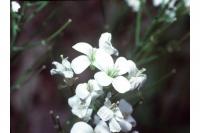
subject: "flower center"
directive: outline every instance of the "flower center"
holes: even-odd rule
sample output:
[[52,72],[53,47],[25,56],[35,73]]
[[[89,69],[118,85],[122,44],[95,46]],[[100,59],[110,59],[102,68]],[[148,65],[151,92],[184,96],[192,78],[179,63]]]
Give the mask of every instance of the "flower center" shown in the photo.
[[117,76],[119,71],[118,69],[108,69],[107,73],[108,75],[109,76],[113,78]]
[[92,64],[95,60],[96,50],[93,48],[91,51],[89,58],[89,59],[91,63]]

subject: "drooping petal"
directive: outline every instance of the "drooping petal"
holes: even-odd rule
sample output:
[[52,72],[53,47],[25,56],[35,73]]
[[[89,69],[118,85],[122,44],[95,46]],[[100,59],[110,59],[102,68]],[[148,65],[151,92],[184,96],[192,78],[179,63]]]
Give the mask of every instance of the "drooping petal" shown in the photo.
[[123,119],[122,118],[119,122],[118,120],[119,126],[120,124],[121,129],[123,132],[127,132],[131,130],[132,129],[132,125],[127,121]]
[[146,74],[141,74],[140,76],[136,77],[131,77],[131,79],[129,81],[131,85],[131,90],[133,90],[137,88],[137,89],[141,89],[140,88],[144,83],[145,82],[147,77]]
[[98,72],[94,75],[94,79],[102,86],[109,86],[111,83],[113,79],[114,78],[112,78],[109,76],[104,72]]
[[107,107],[106,106],[102,106],[98,111],[97,114],[103,121],[106,121],[110,120],[113,116],[113,111]]
[[92,50],[92,46],[89,44],[84,42],[80,42],[72,46],[72,48],[84,54],[89,55],[90,55],[90,54]]
[[133,127],[137,126],[135,125],[137,124],[135,119],[130,115],[128,115],[125,120],[132,124]]
[[91,63],[87,56],[83,55],[79,56],[72,60],[71,66],[76,74],[79,74],[83,72]]
[[95,132],[96,133],[110,133],[109,128],[105,122],[104,121],[100,121],[97,125],[94,130]]
[[69,98],[68,97],[68,102],[69,106],[73,108],[74,107],[81,104],[81,102],[80,98],[75,95],[73,96]]
[[93,128],[91,126],[84,122],[78,122],[74,124],[70,132],[71,133],[94,133]]
[[128,60],[127,63],[129,76],[133,76],[137,74],[136,73],[138,72],[138,70],[135,63],[131,60]]
[[129,104],[126,100],[122,99],[121,99],[119,103],[119,107],[122,113],[127,114],[131,114],[133,112],[133,108],[132,108],[131,104]]
[[131,88],[130,82],[124,77],[123,76],[119,76],[115,78],[114,79],[112,83],[113,86],[115,90],[119,92],[120,93],[124,93],[130,90]]
[[75,92],[78,97],[82,99],[86,99],[89,95],[90,94],[88,90],[88,84],[87,83],[83,83],[78,85],[77,86]]
[[103,71],[107,71],[109,68],[113,68],[114,64],[113,59],[110,55],[103,51],[99,49],[96,51],[95,58],[95,63],[94,63],[97,68]]
[[110,33],[106,32],[106,33],[101,34],[101,36],[99,40],[99,48],[106,52],[107,53],[111,55],[113,54],[117,56],[119,55],[117,54],[119,54],[117,49],[113,47],[111,42],[112,36]]
[[121,128],[118,122],[113,118],[112,118],[109,123],[109,127],[111,132],[120,132],[121,130]]
[[127,59],[123,57],[121,57],[117,58],[117,59],[114,66],[116,68],[119,70],[118,75],[122,75],[128,72],[127,61]]
[[65,67],[70,69],[71,68],[71,64],[70,63],[67,59],[68,58],[64,58],[62,61],[62,65],[65,66]]

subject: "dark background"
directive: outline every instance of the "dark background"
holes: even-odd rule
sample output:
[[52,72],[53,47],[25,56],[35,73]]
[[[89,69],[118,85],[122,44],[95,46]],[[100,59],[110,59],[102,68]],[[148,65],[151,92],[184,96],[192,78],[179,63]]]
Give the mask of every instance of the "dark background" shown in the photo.
[[[65,126],[67,121],[71,119],[71,113],[67,103],[67,96],[71,95],[67,89],[59,89],[62,77],[50,75],[50,69],[53,67],[51,63],[55,60],[60,61],[60,53],[71,60],[80,54],[70,47],[78,42],[87,42],[94,46],[98,47],[98,40],[102,32],[108,31],[112,33],[112,41],[114,46],[118,49],[121,56],[125,56],[135,61],[139,68],[145,67],[148,78],[144,87],[141,91],[144,99],[142,104],[136,107],[133,115],[137,122],[136,130],[142,133],[189,133],[190,126],[190,54],[189,37],[185,37],[190,31],[189,20],[189,15],[185,15],[181,17],[177,21],[170,25],[168,29],[160,35],[159,39],[153,47],[153,49],[148,56],[156,56],[156,59],[145,63],[140,63],[141,60],[135,58],[133,53],[135,46],[135,25],[136,13],[132,12],[128,7],[124,1],[104,0],[82,0],[78,1],[59,1],[49,2],[41,11],[36,12],[38,6],[31,6],[25,10],[25,17],[29,17],[32,13],[34,16],[29,21],[21,23],[21,29],[14,44],[17,46],[26,46],[34,42],[34,46],[21,51],[11,51],[11,100],[10,104],[11,108],[11,133],[54,133],[58,132],[53,128],[53,123],[49,114],[49,110],[54,110],[55,113],[59,115],[62,126]],[[64,31],[58,36],[45,45],[41,45],[41,40],[46,39],[66,22],[69,18],[73,20]],[[142,31],[141,35],[144,35],[151,22],[151,20],[147,14],[143,12],[142,21]],[[78,75],[80,78],[80,82],[85,82],[91,75],[90,71],[85,71],[82,75]],[[155,16],[159,9],[152,7],[152,3],[148,1],[149,10],[152,16]],[[173,41],[182,41],[179,45],[168,42]],[[136,101],[129,100],[132,104]],[[42,69],[45,64],[46,68]],[[22,0],[20,3],[23,4]]]

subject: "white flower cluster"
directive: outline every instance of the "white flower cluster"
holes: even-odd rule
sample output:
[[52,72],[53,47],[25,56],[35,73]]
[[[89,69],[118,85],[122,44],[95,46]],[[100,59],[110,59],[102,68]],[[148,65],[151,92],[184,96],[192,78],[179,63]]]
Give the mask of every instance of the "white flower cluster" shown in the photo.
[[[165,11],[165,13],[166,19],[164,19],[168,22],[173,22],[177,20],[176,15],[177,7],[175,5],[177,1],[178,0],[153,0],[153,5],[156,7],[161,6],[163,7],[167,5],[167,7]],[[142,4],[142,0],[125,0],[125,1],[129,7],[131,7],[134,12],[138,12],[140,9]],[[190,5],[190,0],[183,0],[184,6],[188,8]]]
[[11,3],[11,7],[13,12],[18,12],[20,8],[20,4],[16,1],[12,1]]
[[[93,70],[98,70],[94,75],[94,79],[90,79],[87,83],[82,83],[78,84],[75,90],[75,95],[69,98],[68,101],[69,106],[72,108],[71,112],[83,121],[81,122],[75,123],[71,130],[71,133],[105,133],[118,132],[122,131],[125,132],[129,131],[137,124],[131,115],[132,111],[133,111],[132,106],[123,99],[116,103],[112,104],[109,99],[111,96],[110,91],[115,91],[119,93],[125,93],[129,91],[141,88],[147,77],[146,74],[142,74],[145,70],[144,68],[140,70],[136,67],[136,64],[132,60],[128,60],[124,57],[118,57],[114,64],[114,61],[111,55],[119,56],[118,50],[112,46],[111,39],[111,34],[106,32],[102,34],[99,40],[99,48],[93,48],[89,43],[82,42],[75,44],[72,48],[79,52],[83,54],[73,59],[71,63],[68,60],[68,58],[64,58],[61,55],[62,61],[61,63],[54,61],[52,63],[56,68],[51,69],[50,73],[53,75],[57,74],[63,76],[65,80],[74,79],[74,74],[80,74],[84,71],[89,67]],[[90,125],[89,126],[86,122],[90,121],[94,113],[98,113],[94,117],[98,118],[98,122],[96,119],[96,126],[94,130]],[[97,106],[95,101],[98,97],[102,97],[106,99],[103,106]],[[112,83],[113,90],[108,90],[108,88]],[[98,111],[96,112],[93,109],[97,107]],[[110,95],[105,97],[106,94],[110,94]]]
[[166,6],[168,6],[166,10],[165,9],[165,14],[167,18],[166,20],[169,22],[173,22],[176,21],[177,17],[176,19],[176,13],[177,7],[175,5],[177,1],[178,0],[153,0],[153,5],[156,6],[156,7],[161,5],[162,6],[168,5]]

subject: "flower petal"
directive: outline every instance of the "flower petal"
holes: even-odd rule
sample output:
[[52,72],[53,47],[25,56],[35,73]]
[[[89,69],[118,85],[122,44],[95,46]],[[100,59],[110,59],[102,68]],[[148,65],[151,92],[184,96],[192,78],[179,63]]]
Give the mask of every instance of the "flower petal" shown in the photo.
[[66,67],[67,68],[71,68],[71,65],[69,61],[68,62],[68,58],[64,58],[62,61],[62,65]]
[[83,119],[83,120],[87,122],[91,119],[91,114],[92,116],[93,109],[89,108],[88,108],[86,113]]
[[114,79],[112,83],[113,87],[114,87],[114,89],[120,93],[124,93],[130,90],[131,86],[129,82],[126,78],[122,76],[119,76],[115,78]]
[[132,124],[133,127],[137,126],[135,125],[137,124],[135,119],[130,115],[129,114],[125,120]]
[[121,57],[117,58],[117,59],[114,66],[116,68],[119,70],[118,75],[122,75],[128,72],[127,61],[127,59],[123,57]]
[[65,69],[65,67],[60,63],[56,61],[53,61],[52,64],[56,66],[57,71],[64,71]]
[[74,124],[70,132],[71,133],[94,133],[93,128],[91,126],[84,122],[78,122]]
[[73,71],[64,71],[62,72],[65,78],[72,78],[74,74]]
[[106,32],[106,33],[101,34],[101,36],[99,40],[99,48],[106,52],[107,53],[111,55],[113,54],[117,56],[119,55],[117,54],[119,54],[117,49],[113,47],[111,42],[112,36],[110,33]]
[[94,65],[99,69],[103,71],[107,71],[109,68],[113,68],[114,64],[113,60],[111,56],[105,52],[99,49],[97,50],[96,51],[95,57],[95,61]]
[[80,42],[72,46],[72,48],[84,54],[89,55],[90,55],[90,53],[92,50],[92,46],[89,44],[84,42]]
[[127,121],[123,119],[122,118],[119,122],[118,120],[119,126],[120,124],[121,129],[123,132],[127,132],[131,130],[132,129],[132,125]]
[[115,107],[115,112],[114,112],[116,119],[120,118],[118,119],[123,119],[124,118],[120,109],[118,108],[120,107]]
[[75,95],[76,96],[73,96],[69,98],[68,97],[68,102],[69,106],[73,108],[75,106],[79,105],[81,102],[80,98]]
[[88,84],[86,83],[81,83],[83,84],[78,84],[76,88],[75,92],[78,97],[82,99],[86,99],[89,95],[90,94],[88,90]]
[[109,77],[105,72],[98,72],[94,75],[94,79],[102,86],[109,86],[111,83],[113,78]]
[[110,133],[109,128],[105,122],[104,121],[100,121],[97,125],[94,130],[95,132],[96,133]]
[[126,100],[122,99],[121,99],[119,103],[119,107],[122,113],[125,114],[131,114],[133,112],[133,108],[132,108],[131,104],[129,104]]
[[81,73],[90,65],[90,61],[87,56],[83,55],[82,55],[80,56],[79,56],[72,60],[71,66],[76,74],[80,74]]
[[103,106],[98,110],[97,114],[103,121],[107,121],[111,119],[113,116],[113,111],[108,108],[109,107]]
[[138,77],[131,77],[131,79],[129,81],[131,85],[131,90],[133,90],[137,88],[137,89],[141,89],[139,88],[142,87],[142,86],[146,80],[147,77],[146,74],[142,74]]
[[109,123],[109,127],[112,133],[113,132],[120,132],[121,130],[121,128],[118,122],[117,122],[113,117]]
[[135,63],[131,60],[128,60],[127,63],[129,76],[135,76],[138,71],[138,68],[137,68]]
[[104,89],[101,87],[103,86],[100,86],[96,80],[92,79],[88,81],[89,86],[93,88],[92,89],[96,91]]
[[86,116],[87,112],[87,108],[80,108],[77,106],[75,107],[73,107],[71,111],[72,113],[81,119],[82,119]]

